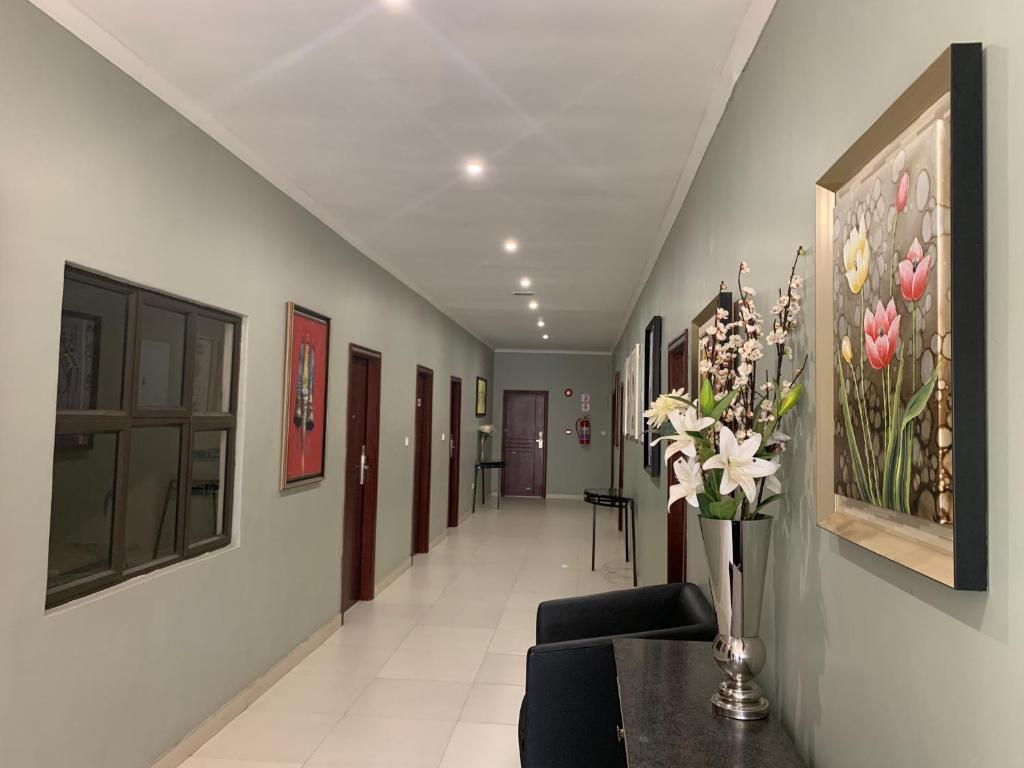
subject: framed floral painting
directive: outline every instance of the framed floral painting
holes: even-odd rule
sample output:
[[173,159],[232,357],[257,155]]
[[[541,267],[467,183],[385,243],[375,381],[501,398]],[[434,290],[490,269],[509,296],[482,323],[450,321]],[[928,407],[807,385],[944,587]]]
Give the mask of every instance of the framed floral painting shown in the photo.
[[987,526],[985,440],[984,240],[981,45],[953,45],[917,80],[817,183],[817,408],[819,526],[954,588],[978,590],[987,588]]
[[329,361],[330,319],[324,315],[288,302],[287,316],[284,403],[280,489],[284,490],[321,481],[325,476],[326,430]]
[[[662,317],[655,315],[645,329],[642,410],[648,408],[661,394],[661,365]],[[653,477],[659,477],[662,462],[660,444],[653,441],[651,432],[644,427],[642,440],[643,448],[643,465],[646,472]]]

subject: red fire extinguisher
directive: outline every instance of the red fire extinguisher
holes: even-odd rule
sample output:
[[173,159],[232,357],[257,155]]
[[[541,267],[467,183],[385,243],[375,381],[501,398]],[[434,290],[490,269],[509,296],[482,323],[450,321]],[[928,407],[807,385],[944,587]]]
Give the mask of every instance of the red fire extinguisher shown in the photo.
[[590,445],[590,423],[588,418],[583,417],[578,419],[577,419],[575,427],[579,443],[582,445]]

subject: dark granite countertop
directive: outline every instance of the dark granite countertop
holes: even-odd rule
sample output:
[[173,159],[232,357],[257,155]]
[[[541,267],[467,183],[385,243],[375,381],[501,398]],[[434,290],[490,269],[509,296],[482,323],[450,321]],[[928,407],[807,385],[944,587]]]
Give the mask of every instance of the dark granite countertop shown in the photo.
[[710,644],[700,642],[616,639],[614,646],[628,764],[631,768],[804,768],[805,764],[774,715],[765,720],[744,722],[726,719],[714,713],[709,699],[723,678],[712,658]]

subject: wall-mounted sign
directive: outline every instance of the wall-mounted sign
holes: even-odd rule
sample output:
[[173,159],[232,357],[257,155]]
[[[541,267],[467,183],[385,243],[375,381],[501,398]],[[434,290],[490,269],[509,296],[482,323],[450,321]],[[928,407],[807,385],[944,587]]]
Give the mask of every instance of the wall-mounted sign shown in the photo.
[[581,396],[581,410],[584,414],[590,412],[591,400],[591,396],[587,393],[582,393]]

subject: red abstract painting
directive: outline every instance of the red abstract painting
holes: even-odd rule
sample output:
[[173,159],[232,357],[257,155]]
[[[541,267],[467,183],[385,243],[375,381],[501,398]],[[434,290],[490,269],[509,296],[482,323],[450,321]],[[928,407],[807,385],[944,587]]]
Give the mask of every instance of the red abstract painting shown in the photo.
[[284,414],[282,472],[281,485],[282,489],[321,480],[324,476],[326,444],[326,413],[328,376],[330,320],[325,316],[289,302]]

